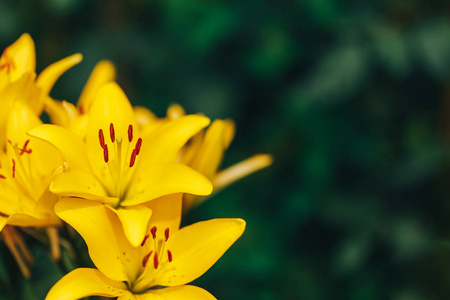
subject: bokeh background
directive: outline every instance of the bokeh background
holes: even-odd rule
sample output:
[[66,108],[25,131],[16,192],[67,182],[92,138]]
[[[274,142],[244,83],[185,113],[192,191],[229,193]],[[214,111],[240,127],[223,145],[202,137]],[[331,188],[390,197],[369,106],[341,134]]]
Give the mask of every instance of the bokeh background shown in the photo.
[[[191,212],[184,224],[217,217],[242,217],[248,222],[245,234],[205,275],[193,283],[208,290],[219,299],[304,299],[390,299],[399,300],[446,299],[450,294],[450,156],[450,5],[445,0],[368,0],[364,1],[310,0],[286,1],[159,0],[147,1],[29,0],[0,2],[0,49],[6,48],[24,32],[30,33],[36,42],[38,71],[55,61],[78,51],[84,55],[83,62],[65,74],[52,91],[52,97],[75,102],[92,68],[101,59],[112,59],[118,70],[118,81],[134,105],[145,105],[161,117],[170,104],[179,103],[190,113],[202,112],[212,118],[233,118],[237,126],[237,135],[224,160],[224,168],[256,153],[271,153],[276,160],[271,167],[234,184]],[[66,260],[59,264],[52,263],[44,248],[30,240],[36,258],[31,281],[22,279],[3,244],[0,248],[0,299],[42,299],[49,288],[66,270],[84,264]]]

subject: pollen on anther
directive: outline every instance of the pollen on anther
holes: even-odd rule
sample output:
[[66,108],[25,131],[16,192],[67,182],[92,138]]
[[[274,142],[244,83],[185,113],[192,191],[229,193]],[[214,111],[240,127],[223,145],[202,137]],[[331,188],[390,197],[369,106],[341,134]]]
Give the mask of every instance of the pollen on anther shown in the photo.
[[136,143],[135,149],[136,151],[136,155],[139,155],[142,143],[142,138],[139,138],[137,142]]
[[130,168],[134,166],[136,157],[136,149],[133,149],[130,160],[129,168],[130,166]]
[[155,239],[156,237],[156,233],[157,229],[156,226],[153,226],[151,229],[152,238]]
[[103,148],[104,160],[106,164],[109,160],[108,149],[108,148],[106,144],[105,145]]
[[145,246],[144,245],[149,236],[148,233],[146,236],[145,234],[143,241],[142,240],[141,246]]
[[133,126],[130,124],[128,128],[128,138],[129,142],[131,142],[133,138]]
[[173,259],[172,254],[170,250],[167,250],[168,257],[168,261],[171,262],[172,262]]
[[105,142],[104,138],[103,131],[102,129],[99,129],[99,139],[100,145],[103,149],[105,146]]
[[169,228],[166,228],[165,231],[165,241],[167,241],[169,237]]
[[155,251],[154,259],[153,264],[154,262],[154,268],[157,269],[159,264],[157,252]]
[[111,122],[110,124],[110,134],[111,140],[114,144],[115,140],[115,135],[114,126]]
[[151,255],[153,251],[150,251],[149,253],[145,255],[142,261],[142,267],[144,267],[145,268],[149,259],[149,258]]

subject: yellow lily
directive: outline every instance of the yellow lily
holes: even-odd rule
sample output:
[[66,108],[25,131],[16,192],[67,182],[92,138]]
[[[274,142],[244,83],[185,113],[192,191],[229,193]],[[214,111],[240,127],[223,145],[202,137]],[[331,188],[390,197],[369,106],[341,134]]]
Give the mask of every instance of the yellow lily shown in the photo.
[[4,150],[5,132],[6,120],[15,102],[19,101],[24,103],[29,106],[34,113],[39,116],[43,110],[44,102],[48,101],[50,91],[57,79],[68,69],[81,61],[82,57],[80,54],[76,54],[59,61],[49,66],[36,78],[35,61],[35,48],[34,43],[30,36],[25,33],[15,42],[4,50],[0,60],[0,105],[2,108],[0,111],[0,148]]
[[[230,120],[219,120],[214,121],[206,130],[199,133],[189,140],[182,150],[179,157],[179,162],[183,163],[198,171],[212,181],[215,193],[230,184],[248,175],[271,165],[273,160],[271,155],[265,154],[257,154],[226,169],[219,171],[220,166],[225,152],[228,148],[235,135],[235,124]],[[207,198],[194,195],[184,195],[183,206],[185,211],[189,210],[192,206],[200,203]],[[167,112],[167,119],[171,120],[179,118],[185,115],[184,109],[178,105],[171,105]]]
[[30,135],[47,141],[58,149],[66,162],[65,172],[57,175],[50,185],[51,192],[63,197],[75,197],[99,202],[115,213],[122,223],[126,236],[134,247],[139,245],[144,235],[152,211],[144,204],[156,198],[173,193],[185,193],[207,195],[212,191],[212,183],[201,174],[186,166],[176,162],[180,148],[195,134],[210,123],[208,118],[195,115],[188,116],[169,122],[146,136],[141,135],[137,127],[133,109],[125,94],[114,81],[101,87],[90,107],[86,135],[86,142],[67,129],[53,125],[42,125],[29,131]]
[[59,259],[59,248],[55,229],[51,227],[61,225],[61,220],[54,214],[53,207],[59,198],[48,191],[48,187],[55,171],[63,162],[58,152],[45,142],[25,135],[27,130],[42,123],[30,108],[21,102],[17,102],[8,119],[6,133],[8,141],[6,151],[0,157],[0,229],[7,245],[17,261],[22,272],[28,278],[30,275],[26,262],[31,263],[31,256],[28,252],[19,234],[12,226],[29,227],[46,227],[52,244],[52,254],[55,259]]
[[55,207],[55,212],[81,234],[86,242],[90,256],[97,269],[85,268],[76,269],[65,276],[52,287],[45,300],[72,300],[94,295],[106,297],[118,297],[118,300],[183,299],[216,299],[204,289],[187,284],[199,277],[209,269],[242,234],[245,228],[245,222],[240,219],[215,219],[198,223],[179,229],[181,210],[181,195],[172,195],[152,201],[149,205],[154,209],[154,214],[148,224],[145,236],[137,247],[131,245],[125,236],[115,214],[100,204],[92,201],[77,199],[62,199]]
[[63,162],[61,157],[55,149],[43,141],[27,136],[26,133],[29,129],[41,124],[41,120],[24,104],[16,103],[7,123],[7,145],[6,154],[1,157],[0,180],[0,220],[0,231],[6,224],[20,226],[42,226],[59,225],[60,221],[53,211],[53,207],[58,198],[48,192],[48,187],[55,171]]

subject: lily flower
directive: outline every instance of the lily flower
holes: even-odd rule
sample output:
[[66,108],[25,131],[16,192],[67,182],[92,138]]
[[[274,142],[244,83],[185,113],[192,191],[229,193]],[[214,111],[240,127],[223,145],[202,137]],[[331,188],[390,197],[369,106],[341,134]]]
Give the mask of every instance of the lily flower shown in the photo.
[[[52,244],[52,254],[55,259],[59,259],[59,249],[55,226],[61,225],[61,221],[54,213],[53,206],[58,201],[58,197],[50,193],[48,188],[54,173],[63,162],[61,157],[55,149],[41,140],[27,136],[26,131],[35,126],[42,124],[40,120],[29,107],[17,101],[8,119],[6,133],[7,137],[6,152],[0,155],[0,230],[8,246],[18,262],[19,266],[26,277],[30,276],[26,262],[30,262],[31,255],[25,251],[24,244],[19,235],[13,226],[26,227],[46,227]],[[22,257],[21,253],[28,254]]]
[[[204,175],[212,181],[215,193],[234,182],[246,176],[271,165],[273,160],[272,156],[267,154],[256,154],[249,158],[223,170],[218,170],[221,164],[225,153],[234,138],[235,132],[235,125],[233,121],[229,120],[223,120],[217,119],[205,130],[200,132],[188,141],[181,151],[178,161],[187,165]],[[196,195],[185,195],[183,200],[184,212],[188,211],[193,205],[197,205],[206,199],[205,197],[200,197]],[[167,119],[171,120],[179,118],[185,115],[184,109],[180,106],[175,104],[169,107],[167,111]]]
[[24,103],[38,116],[42,113],[44,105],[50,98],[48,94],[56,81],[64,72],[76,64],[80,62],[82,58],[81,54],[75,54],[52,64],[42,71],[36,79],[35,67],[36,63],[34,42],[30,36],[25,33],[15,42],[4,50],[0,60],[0,105],[2,108],[0,111],[0,148],[4,151],[5,143],[5,128],[9,113],[17,101]]
[[45,300],[72,300],[90,296],[116,297],[120,300],[132,299],[137,300],[162,299],[170,300],[181,299],[216,299],[204,289],[188,284],[206,272],[242,234],[245,228],[245,222],[240,219],[215,219],[196,223],[179,229],[181,213],[181,195],[171,195],[153,201],[149,204],[154,210],[154,214],[148,224],[145,236],[137,247],[130,244],[113,212],[100,204],[92,201],[79,199],[62,199],[55,207],[55,212],[81,234],[87,245],[90,256],[97,269],[87,268],[76,269],[66,275],[52,287]]
[[147,224],[153,211],[144,204],[159,197],[175,193],[185,193],[201,195],[209,195],[212,190],[212,184],[208,179],[196,171],[176,161],[180,148],[196,133],[209,124],[209,119],[203,116],[191,115],[169,122],[148,135],[141,135],[136,125],[136,120],[132,106],[123,91],[114,81],[101,87],[92,103],[89,111],[85,142],[78,136],[67,129],[54,125],[41,125],[29,131],[29,135],[45,140],[57,148],[66,162],[65,171],[55,177],[50,186],[50,191],[62,197],[75,197],[99,202],[115,213],[122,223],[125,234],[133,246],[138,246],[144,237]]

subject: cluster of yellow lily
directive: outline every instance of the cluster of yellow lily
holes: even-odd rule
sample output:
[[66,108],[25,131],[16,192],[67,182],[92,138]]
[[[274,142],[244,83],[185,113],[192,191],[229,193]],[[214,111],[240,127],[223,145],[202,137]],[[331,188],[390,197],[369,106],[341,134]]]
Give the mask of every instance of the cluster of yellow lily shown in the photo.
[[[66,245],[59,236],[59,229],[66,223],[76,230],[86,242],[90,256],[97,269],[81,268],[73,270],[56,283],[46,296],[48,300],[78,299],[93,295],[126,299],[216,299],[203,289],[188,284],[208,270],[243,233],[246,223],[240,219],[214,219],[179,228],[182,214],[207,196],[238,179],[271,164],[271,156],[262,154],[256,155],[227,169],[219,171],[223,155],[234,136],[234,124],[227,120],[216,120],[206,129],[211,120],[201,115],[187,115],[179,105],[170,106],[165,117],[160,119],[145,107],[133,107],[115,80],[115,68],[108,60],[98,63],[87,82],[76,105],[52,99],[48,94],[58,78],[67,70],[81,61],[82,55],[76,54],[50,65],[36,77],[34,42],[28,34],[24,34],[4,51],[0,59],[0,227],[2,237],[26,277],[30,276],[29,265],[32,261],[32,257],[22,237],[26,234],[38,235],[46,231],[53,258],[60,259],[60,247]],[[44,111],[49,117],[52,124],[43,124],[40,117]]]

